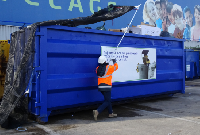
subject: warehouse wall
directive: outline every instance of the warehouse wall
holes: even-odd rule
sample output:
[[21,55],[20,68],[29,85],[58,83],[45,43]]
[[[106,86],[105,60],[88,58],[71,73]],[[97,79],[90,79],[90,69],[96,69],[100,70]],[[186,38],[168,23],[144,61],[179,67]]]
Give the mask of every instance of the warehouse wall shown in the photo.
[[10,40],[10,34],[14,32],[19,30],[19,26],[6,26],[0,25],[0,40]]

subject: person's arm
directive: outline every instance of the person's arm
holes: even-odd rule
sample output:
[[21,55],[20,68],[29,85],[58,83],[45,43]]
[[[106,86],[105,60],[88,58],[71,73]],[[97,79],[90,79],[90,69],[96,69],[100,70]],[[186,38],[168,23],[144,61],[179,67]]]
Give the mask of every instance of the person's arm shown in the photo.
[[112,60],[114,64],[115,65],[109,65],[108,73],[106,74],[111,74],[118,69],[118,65],[115,59],[112,59]]
[[116,62],[114,65],[114,70],[115,72],[118,68],[118,64]]
[[111,60],[113,61],[114,66],[114,70],[115,72],[118,68],[118,65],[116,61],[116,59]]
[[98,69],[99,66],[96,68],[96,74]]

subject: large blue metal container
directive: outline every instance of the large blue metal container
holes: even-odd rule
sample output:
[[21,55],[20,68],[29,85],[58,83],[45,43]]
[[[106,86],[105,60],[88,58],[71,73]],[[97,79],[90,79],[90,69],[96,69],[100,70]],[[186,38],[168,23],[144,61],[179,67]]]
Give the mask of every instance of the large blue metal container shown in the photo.
[[199,59],[199,51],[189,50],[191,49],[185,49],[185,53],[186,65],[186,78],[189,79],[198,78],[200,75]]
[[[111,46],[116,47],[124,33],[116,32],[112,32],[88,29],[76,28],[72,28],[61,26],[40,26],[37,30],[35,40],[36,51],[34,76],[32,80],[32,85],[30,91],[30,101],[29,106],[30,112],[39,117],[41,121],[48,122],[48,116],[56,114],[58,110],[68,110],[72,108],[91,106],[103,102],[103,97],[97,88],[97,76],[95,71],[98,64],[98,58],[101,54],[101,46]],[[156,79],[139,81],[119,82],[113,83],[112,96],[112,101],[117,102],[126,100],[160,95],[166,94],[183,93],[185,92],[185,64],[183,40],[172,38],[167,38],[147,36],[137,35],[131,33],[127,33],[120,47],[151,48],[156,48],[156,52],[157,62],[156,67],[157,71]]]

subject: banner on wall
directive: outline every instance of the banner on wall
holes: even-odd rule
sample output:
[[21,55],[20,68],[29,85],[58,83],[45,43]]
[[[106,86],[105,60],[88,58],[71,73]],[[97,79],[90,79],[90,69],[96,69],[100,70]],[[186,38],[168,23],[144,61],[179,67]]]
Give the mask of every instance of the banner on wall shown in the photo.
[[170,35],[176,38],[181,38],[189,40],[198,41],[200,40],[200,6],[196,4],[191,7],[189,6],[180,6],[180,5],[174,2],[177,2],[173,0],[147,0],[144,5],[143,12],[143,19],[144,23],[148,23],[159,28],[161,28],[162,31],[166,31],[170,33]]
[[[102,0],[48,0],[15,0],[0,0],[0,25],[6,25],[23,26],[25,23],[25,26],[38,22],[50,20],[67,19],[90,16],[94,13],[104,8],[111,4],[115,5],[134,6],[141,4],[141,6],[136,15],[132,25],[136,26],[141,24],[143,22],[155,26],[159,28],[163,31],[166,31],[170,33],[170,35],[176,38],[181,38],[194,41],[200,41],[200,4],[199,0],[181,0],[138,0],[133,2],[132,0],[114,0],[110,1]],[[109,20],[105,22],[105,29],[118,29],[125,28],[130,21],[134,14],[134,11],[131,11],[126,14],[120,17],[113,20]],[[95,29],[103,25],[103,22],[98,22],[98,23],[87,25],[93,29]],[[86,26],[82,24],[81,28],[85,28]],[[11,12],[4,12],[8,10]]]
[[111,66],[113,63],[110,59],[116,58],[119,67],[117,71],[113,73],[113,77],[112,82],[118,82],[137,81],[153,79],[156,79],[156,49],[152,48],[138,48],[126,47],[122,47],[118,48],[116,52],[115,51],[116,48],[112,47],[105,46],[101,46],[101,54],[102,56],[106,56],[107,60],[107,64],[108,62]]

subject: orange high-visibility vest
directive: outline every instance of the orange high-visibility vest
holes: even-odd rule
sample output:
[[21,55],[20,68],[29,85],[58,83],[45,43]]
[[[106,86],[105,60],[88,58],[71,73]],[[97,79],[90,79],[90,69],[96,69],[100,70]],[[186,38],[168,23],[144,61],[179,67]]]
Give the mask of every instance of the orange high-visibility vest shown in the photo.
[[[118,69],[118,64],[116,63],[113,65],[107,65],[106,68],[105,75],[101,77],[99,75],[98,78],[98,87],[100,91],[103,90],[101,91],[106,91],[109,89],[107,88],[112,88],[112,73]],[[98,68],[98,66],[96,69],[96,73]]]

